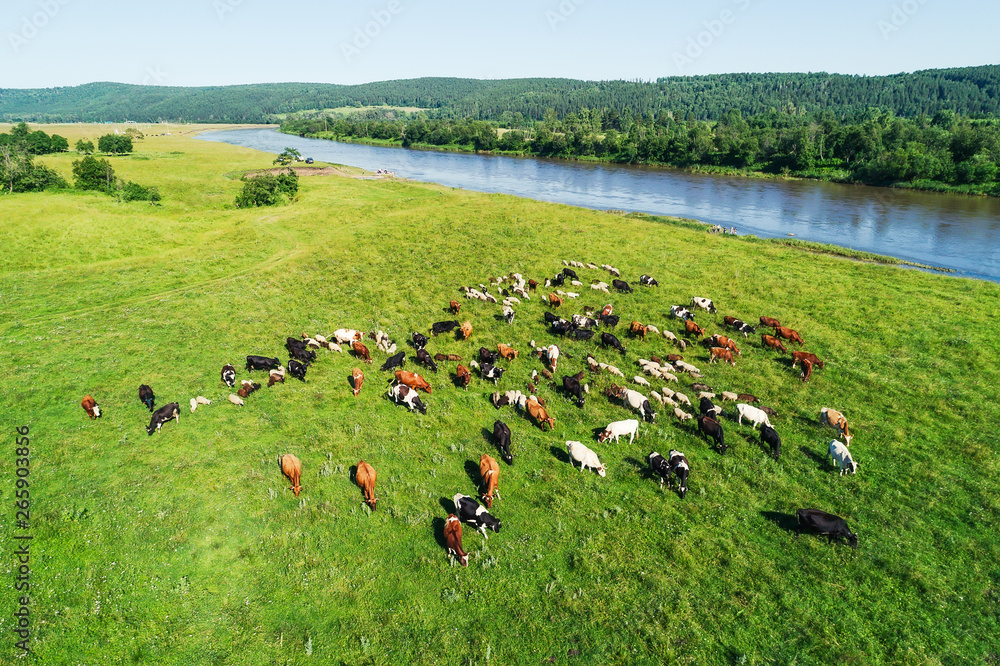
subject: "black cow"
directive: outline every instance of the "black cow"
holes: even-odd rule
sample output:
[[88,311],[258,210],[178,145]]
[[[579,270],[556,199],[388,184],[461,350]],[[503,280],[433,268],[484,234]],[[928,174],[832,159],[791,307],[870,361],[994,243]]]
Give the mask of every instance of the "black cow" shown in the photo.
[[411,337],[414,348],[418,350],[425,348],[429,340],[426,336],[418,332],[414,332]]
[[405,351],[400,351],[397,353],[389,357],[381,367],[382,371],[390,370],[397,367],[403,367],[405,364]]
[[139,386],[139,399],[146,405],[150,412],[154,411],[155,396],[151,388],[147,385],[144,384]]
[[153,412],[150,424],[147,428],[147,433],[151,436],[154,432],[158,432],[163,424],[175,418],[179,423],[179,404],[175,402],[164,406]]
[[722,409],[714,404],[708,397],[702,397],[700,400],[699,408],[701,415],[708,415],[716,418],[721,415]]
[[550,311],[545,311],[543,314],[544,322],[551,324],[555,322],[560,321],[559,317]]
[[688,489],[687,485],[687,481],[690,471],[688,462],[684,454],[676,450],[671,450],[668,455],[670,456],[668,463],[670,469],[678,483],[678,489],[681,499],[685,499],[684,498]]
[[288,371],[290,375],[304,382],[308,364],[301,363],[294,359],[290,359],[288,365]]
[[845,520],[835,515],[816,509],[809,508],[796,510],[798,524],[796,532],[800,534],[802,530],[806,529],[827,535],[830,542],[839,541],[844,538],[852,548],[857,548],[857,536],[850,531]]
[[567,331],[566,336],[573,339],[582,340],[588,340],[593,337],[595,331],[584,329],[577,328]]
[[562,335],[566,335],[572,330],[574,330],[574,325],[570,322],[563,319],[560,319],[551,323],[550,329],[553,334]]
[[606,347],[611,347],[619,351],[625,356],[626,351],[618,339],[613,335],[604,331],[601,335],[601,343]]
[[495,385],[501,379],[505,369],[487,362],[483,362],[480,367],[480,373],[482,378],[492,380]]
[[697,420],[700,431],[705,434],[706,439],[710,438],[714,440],[718,449],[724,454],[727,448],[724,442],[724,433],[721,425],[714,418],[704,415],[698,417]]
[[494,365],[499,357],[499,353],[491,351],[484,347],[480,347],[478,351],[479,359],[481,363],[486,364]]
[[654,451],[647,458],[650,470],[653,475],[659,478],[661,490],[664,483],[668,481],[670,476],[671,471],[667,459],[663,458],[658,452]]
[[472,526],[483,534],[486,539],[486,528],[490,529],[495,532],[499,532],[501,527],[500,521],[494,517],[472,497],[461,494],[456,494],[453,498],[453,502],[455,506],[455,513],[459,516],[460,520]]
[[280,365],[278,358],[271,358],[260,356],[246,356],[246,370],[249,372],[255,370],[260,370],[269,371],[273,369],[277,369]]
[[559,273],[550,280],[551,286],[564,286],[565,277],[562,273]]
[[620,292],[627,293],[632,293],[632,289],[627,282],[615,278],[612,282],[613,287]]
[[605,326],[610,328],[614,328],[618,324],[620,319],[618,315],[598,315],[598,320]]
[[497,420],[494,424],[493,435],[494,441],[500,453],[501,457],[507,465],[512,465],[513,461],[512,455],[510,451],[511,433],[509,427],[501,421]]
[[774,428],[766,424],[762,424],[760,434],[761,442],[769,446],[773,458],[777,461],[780,455],[781,440],[778,434]]
[[305,363],[313,363],[316,359],[316,353],[308,348],[305,342],[300,339],[289,337],[286,340],[286,348],[291,356]]
[[425,348],[418,348],[416,355],[417,362],[426,366],[436,373],[438,370],[437,365]]
[[563,376],[562,380],[564,390],[569,394],[575,397],[579,407],[583,407],[585,398],[581,382],[582,372],[575,376]]
[[235,385],[235,368],[230,364],[226,364],[221,371],[221,379],[227,386],[232,387]]
[[460,326],[460,322],[454,320],[452,321],[442,321],[433,323],[431,329],[433,335],[437,336],[438,334],[451,332],[451,331]]
[[561,270],[563,275],[570,278],[574,280],[578,280],[578,276],[571,268],[566,267]]
[[639,281],[641,285],[650,286],[658,286],[659,282],[650,276],[646,275],[641,275]]

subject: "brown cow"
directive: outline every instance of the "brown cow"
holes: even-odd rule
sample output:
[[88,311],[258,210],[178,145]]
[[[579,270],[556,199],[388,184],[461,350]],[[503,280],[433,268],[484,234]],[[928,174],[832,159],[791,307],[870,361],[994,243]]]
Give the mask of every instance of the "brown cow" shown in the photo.
[[470,321],[465,321],[467,322],[462,323],[459,330],[459,334],[463,340],[467,340],[471,336],[472,332],[472,326]]
[[90,418],[92,420],[101,416],[101,412],[99,406],[93,398],[89,394],[84,396],[81,402],[81,406],[86,412]]
[[788,351],[779,338],[765,334],[761,334],[762,345],[785,352]]
[[551,307],[558,307],[562,305],[562,300],[559,296],[554,293],[550,293],[548,296],[548,302]]
[[742,355],[740,351],[733,340],[725,336],[719,335],[718,334],[713,336],[712,340],[714,341],[717,346],[728,349],[733,352],[738,356]]
[[352,349],[356,356],[371,365],[372,361],[368,348],[362,343],[356,340],[352,342]]
[[458,365],[456,370],[458,386],[467,389],[471,381],[471,374],[468,368],[463,365]]
[[734,367],[736,365],[731,351],[721,347],[712,347],[710,351],[711,354],[709,362],[711,363],[715,362],[720,358],[724,360]]
[[462,529],[460,519],[455,514],[449,514],[445,522],[444,531],[444,536],[446,544],[446,553],[455,557],[462,566],[468,567],[468,555],[462,548]]
[[363,372],[358,367],[353,368],[350,382],[352,387],[353,393],[355,397],[359,394],[365,377]]
[[458,314],[461,306],[458,302],[454,300],[450,300],[450,309],[452,313]]
[[648,331],[648,327],[644,325],[637,321],[632,321],[629,330],[630,334],[634,337],[640,337],[644,340]]
[[481,496],[487,509],[491,509],[494,496],[499,498],[498,487],[498,481],[499,467],[497,461],[487,454],[482,454],[480,461],[480,469],[484,490]]
[[536,290],[539,283],[535,280],[533,279],[529,279],[528,282],[528,286],[530,291],[534,291]]
[[773,328],[777,328],[781,326],[780,321],[774,318],[765,316],[761,316],[759,319],[760,325]]
[[800,375],[800,378],[803,383],[807,381],[811,377],[813,366],[813,362],[808,359],[802,359],[802,371]]
[[738,402],[751,403],[757,403],[761,402],[759,398],[751,394],[744,393],[740,393],[737,397]]
[[787,339],[790,341],[794,341],[802,345],[803,341],[799,334],[795,330],[785,327],[779,326],[774,329],[777,337]]
[[421,389],[428,393],[432,392],[431,387],[419,374],[403,370],[395,371],[395,380],[414,389]]
[[433,356],[435,361],[461,361],[462,357],[458,355],[454,354],[449,354],[437,353]]
[[613,313],[613,308],[612,304],[608,304],[603,307],[603,308],[600,314],[602,316],[609,316]]
[[684,360],[683,355],[677,354],[667,354],[667,361],[671,363],[682,360]]
[[820,368],[824,368],[824,362],[818,358],[815,354],[809,352],[797,351],[792,353],[793,361],[792,365],[793,369],[798,363],[804,359],[808,359],[812,364]]
[[377,499],[374,492],[374,487],[377,475],[373,467],[363,460],[357,462],[357,467],[355,475],[355,480],[358,486],[363,490],[364,500],[373,511],[375,511]]
[[544,431],[544,426],[547,422],[551,430],[554,430],[555,419],[549,416],[543,406],[535,400],[528,400],[525,405],[525,409],[535,420],[541,429]]
[[292,484],[291,488],[297,498],[299,496],[301,489],[300,481],[301,477],[301,462],[294,454],[285,454],[279,458],[283,474],[288,477]]
[[506,360],[513,360],[517,358],[519,351],[514,349],[514,348],[502,343],[498,343],[498,350],[501,356]]
[[824,407],[820,413],[820,422],[836,429],[844,437],[846,446],[849,446],[853,435],[850,434],[847,419],[843,414],[836,410]]
[[703,336],[705,333],[705,329],[697,325],[694,321],[690,320],[685,320],[685,330],[688,334],[692,334],[696,336]]

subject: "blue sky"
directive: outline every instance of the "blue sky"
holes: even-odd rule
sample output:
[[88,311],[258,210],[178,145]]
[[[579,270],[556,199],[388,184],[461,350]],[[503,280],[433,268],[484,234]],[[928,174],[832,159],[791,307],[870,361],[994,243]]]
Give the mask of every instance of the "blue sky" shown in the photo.
[[510,0],[503,2],[479,0],[359,0],[353,1],[176,0],[171,2],[106,0],[7,0],[0,24],[0,87],[33,88],[72,85],[96,81],[189,86],[288,81],[354,83],[425,76],[450,76],[480,78],[547,77],[650,80],[663,76],[735,72],[820,71],[854,74],[887,74],[920,69],[1000,63],[1000,41],[995,36],[1000,17],[1000,3],[932,0],[846,0],[820,3],[783,0],[713,0],[706,2],[618,0]]

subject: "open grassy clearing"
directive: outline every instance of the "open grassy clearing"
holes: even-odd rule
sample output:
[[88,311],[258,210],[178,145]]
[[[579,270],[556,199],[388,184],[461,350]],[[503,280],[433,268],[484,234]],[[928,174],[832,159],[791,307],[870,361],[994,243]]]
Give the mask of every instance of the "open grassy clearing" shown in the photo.
[[[0,390],[11,445],[15,425],[31,426],[33,647],[41,663],[540,663],[552,657],[556,663],[992,663],[999,657],[1000,543],[993,528],[1000,517],[996,439],[999,289],[995,284],[944,277],[710,234],[658,219],[640,219],[405,181],[303,178],[296,203],[267,210],[231,210],[239,184],[225,173],[270,167],[270,155],[178,135],[141,140],[133,157],[112,158],[119,176],[161,188],[164,205],[122,204],[97,193],[0,196],[0,233],[10,251],[0,259],[0,307],[8,371]],[[677,332],[668,307],[697,295],[713,297],[721,312],[697,320],[720,333],[722,314],[774,316],[798,330],[827,366],[802,385],[788,358],[760,348],[759,337],[742,342],[738,367],[708,365],[704,350],[687,355],[715,389],[754,392],[777,410],[784,451],[777,464],[764,453],[750,427],[723,420],[730,452],[720,457],[686,424],[662,414],[631,445],[593,442],[592,429],[634,415],[600,395],[615,377],[589,375],[591,394],[582,410],[544,381],[538,392],[558,422],[545,434],[509,406],[497,412],[487,399],[495,387],[476,378],[467,393],[450,385],[451,362],[432,375],[426,418],[385,400],[380,352],[358,399],[347,388],[353,358],[323,351],[303,384],[295,380],[252,394],[242,409],[226,403],[218,369],[251,353],[286,357],[283,338],[346,327],[384,330],[406,350],[409,333],[443,319],[457,288],[516,270],[539,280],[562,269],[561,258],[615,264],[636,293],[609,297],[586,289],[563,310],[614,302],[627,357],[563,339],[559,376],[580,371],[587,351],[636,375],[635,359],[670,351],[665,339],[631,341],[622,330],[632,318]],[[476,494],[479,454],[494,451],[486,436],[498,417],[513,430],[514,467],[502,466],[496,513],[504,527],[487,541],[465,529],[470,568],[448,566],[439,538],[453,493]],[[521,305],[512,327],[496,319],[500,307],[462,299],[462,316],[475,326],[471,341],[435,338],[429,350],[463,354],[506,341],[523,351],[498,387],[524,389],[531,369],[542,365],[526,355],[529,340],[548,341],[539,299]],[[789,531],[795,508],[813,506],[844,516],[861,541],[857,551]],[[836,407],[850,418],[858,476],[841,478],[823,457],[833,433],[815,423],[822,406]],[[648,452],[681,449],[692,463],[691,491],[683,501],[643,475]],[[148,413],[136,397],[140,382],[154,387],[158,405],[180,401],[182,419],[147,437]],[[565,440],[585,441],[610,468],[606,479],[568,466]],[[378,511],[369,514],[349,473],[360,458],[378,470]],[[303,459],[303,495],[295,499],[275,462],[286,451]],[[106,416],[91,423],[78,404],[85,392],[97,398]],[[14,591],[4,585],[0,631],[9,637]],[[69,177],[73,154],[40,158]],[[199,393],[215,402],[191,415],[186,401]],[[638,288],[641,272],[658,277],[660,288]],[[585,283],[608,274],[578,269]]]

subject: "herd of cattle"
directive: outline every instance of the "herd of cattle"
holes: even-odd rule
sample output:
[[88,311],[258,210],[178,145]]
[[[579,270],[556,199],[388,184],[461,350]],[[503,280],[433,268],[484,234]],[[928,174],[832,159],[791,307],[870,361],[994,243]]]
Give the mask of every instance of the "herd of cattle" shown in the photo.
[[[693,338],[702,338],[710,364],[722,360],[733,366],[743,354],[734,340],[721,334],[709,335],[692,310],[718,313],[713,300],[694,296],[689,307],[672,305],[669,314],[677,322],[678,334],[633,320],[627,330],[630,336],[644,340],[650,333],[659,334],[681,352],[635,360],[642,373],[665,384],[649,393],[656,404],[669,408],[678,420],[696,419],[697,429],[721,455],[727,450],[721,409],[713,400],[734,401],[737,426],[745,420],[754,428],[760,426],[760,441],[777,461],[780,457],[781,439],[769,418],[776,413],[751,394],[714,390],[702,381],[704,374],[682,356],[697,349]],[[515,273],[490,280],[490,286],[462,287],[466,298],[501,305],[500,319],[512,325],[516,307],[534,296],[550,307],[542,315],[551,335],[589,341],[599,329],[614,329],[621,320],[610,303],[600,308],[586,306],[568,320],[556,316],[566,301],[578,298],[580,293],[560,291],[567,281],[576,288],[583,285],[573,268],[607,270],[614,278],[611,285],[593,279],[591,289],[610,294],[610,288],[624,295],[633,291],[613,266],[564,261],[565,267],[543,285],[553,291],[543,298],[537,296],[540,283]],[[456,513],[446,516],[443,536],[447,552],[465,567],[469,557],[462,547],[462,522],[485,534],[487,529],[499,533],[501,522],[489,512],[498,495],[499,465],[488,453],[480,457],[481,492],[479,500],[460,493],[452,498]],[[546,401],[536,395],[540,378],[554,380],[561,354],[558,344],[538,345],[531,339],[531,354],[543,364],[524,377],[528,394],[516,389],[491,394],[496,409],[511,405],[543,429],[555,429],[555,418],[548,413]],[[319,335],[286,338],[287,373],[304,382],[309,366],[316,362],[318,349],[348,353],[367,364],[374,362],[360,330],[340,328],[329,338]],[[432,386],[418,373],[402,370],[408,357],[382,331],[369,333],[378,350],[388,355],[380,370],[395,373],[385,395],[411,411],[427,414],[427,406],[417,393],[432,394]],[[515,360],[521,352],[501,342],[494,351],[481,346],[472,360],[457,365],[451,378],[455,388],[468,389],[475,369],[481,379],[497,385],[506,371],[497,362]],[[665,457],[655,450],[646,457],[650,475],[685,498],[692,467],[684,453],[671,449]],[[797,510],[798,530],[808,529],[857,547],[857,538],[842,518],[816,509]],[[857,473],[857,465],[848,449],[852,438],[845,415],[824,406],[820,411],[820,422],[835,429],[845,441],[831,440],[827,456],[835,461],[841,472]],[[587,353],[585,369],[561,378],[562,391],[581,409],[590,391],[584,380],[587,371],[625,377],[621,370]],[[638,414],[640,419],[650,423],[657,417],[648,398],[639,391],[612,383],[603,395]],[[179,420],[180,406],[175,401],[156,409],[154,391],[144,383],[139,389],[139,398],[152,414],[147,433],[151,436],[170,420]],[[761,348],[788,352],[781,340],[805,345],[800,334],[771,317],[760,316],[760,326],[771,328],[775,335],[761,334]],[[438,353],[432,356],[426,348],[432,338],[415,331],[410,339],[416,362],[437,374],[439,363],[464,361],[460,355]],[[565,443],[570,463],[606,476],[607,469],[593,449],[576,440]],[[284,382],[286,372],[278,357],[248,355],[244,366],[247,372],[268,372],[268,387]],[[628,435],[630,445],[639,433],[639,419],[626,419],[609,423],[595,435],[597,444]],[[355,481],[362,490],[365,503],[374,511],[376,471],[363,459],[357,463]],[[433,337],[454,333],[456,340],[467,340],[473,335],[472,321],[449,320],[432,323],[429,331]],[[499,418],[493,423],[493,439],[501,460],[512,466],[511,431]],[[301,491],[302,462],[290,453],[277,457],[296,497]],[[800,380],[808,381],[814,369],[825,365],[814,353],[794,351],[792,367],[801,364]],[[692,378],[700,414],[696,418],[681,407],[693,407],[691,399],[680,390],[678,375]],[[610,330],[602,330],[597,340],[602,348],[615,350],[627,359],[627,349]],[[238,392],[227,397],[232,404],[242,406],[245,398],[262,387],[260,383],[242,379]],[[724,316],[723,326],[748,338],[757,328],[736,317]],[[359,396],[366,375],[355,366],[348,381],[354,396]],[[93,396],[86,395],[80,404],[92,420],[103,415]],[[221,369],[221,381],[230,388],[236,387],[236,368],[228,363]],[[212,402],[199,395],[190,399],[191,411]],[[652,387],[648,379],[636,374],[631,381],[641,387]],[[639,285],[657,287],[656,279],[642,274]],[[454,299],[448,306],[457,315],[462,307]],[[502,301],[490,293],[491,288],[501,294]]]

